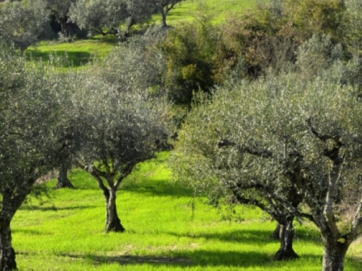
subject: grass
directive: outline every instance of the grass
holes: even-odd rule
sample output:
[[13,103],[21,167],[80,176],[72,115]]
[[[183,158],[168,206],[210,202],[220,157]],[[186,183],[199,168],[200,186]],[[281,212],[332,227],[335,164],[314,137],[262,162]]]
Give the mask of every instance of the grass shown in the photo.
[[78,40],[74,42],[59,43],[55,42],[41,42],[34,46],[29,47],[25,52],[28,59],[41,60],[48,63],[51,54],[58,56],[66,56],[68,60],[70,65],[74,67],[79,67],[89,62],[92,57],[97,57],[101,58],[105,56],[109,52],[110,52],[116,43],[114,40],[98,39],[90,39],[86,40]]
[[[267,219],[258,209],[240,206],[232,217],[228,212],[216,209],[204,204],[205,199],[193,197],[192,192],[182,186],[169,183],[169,172],[164,166],[163,157],[143,164],[126,180],[119,190],[117,202],[118,212],[127,231],[121,234],[114,233],[104,234],[105,206],[101,191],[97,188],[96,183],[88,174],[81,170],[74,169],[70,177],[76,189],[51,190],[51,197],[40,200],[33,199],[17,213],[12,224],[13,234],[13,244],[17,254],[17,262],[20,270],[121,270],[176,270],[293,270],[308,271],[321,269],[322,248],[319,236],[314,227],[307,225],[296,225],[297,237],[294,247],[302,259],[283,263],[270,261],[272,256],[278,248],[278,242],[270,239],[269,236],[274,228],[274,222]],[[361,261],[353,260],[361,247],[353,247],[346,261],[346,270],[355,271],[362,269]],[[45,184],[51,187],[55,186],[55,179]]]
[[[229,13],[232,12],[240,13],[248,9],[255,7],[258,1],[256,0],[187,0],[184,2],[182,2],[176,5],[174,9],[171,10],[167,18],[167,23],[171,26],[176,26],[180,23],[187,21],[191,21],[198,17],[200,13],[207,13],[214,18],[214,21],[218,23],[224,22]],[[158,14],[152,17],[152,22],[157,23],[162,19]]]
[[[69,62],[63,63],[65,67],[71,66],[77,68],[81,67],[92,59],[92,57],[97,57],[101,58],[111,51],[113,47],[118,42],[114,39],[102,38],[99,37],[94,39],[80,40],[76,40],[72,42],[68,42],[60,43],[52,41],[43,41],[34,46],[29,47],[25,52],[28,58],[28,59],[39,60],[46,62],[48,62],[51,54],[59,56],[66,56]],[[215,23],[220,23],[224,21],[228,13],[233,12],[241,12],[249,8],[254,8],[258,0],[188,0],[175,6],[175,8],[171,10],[167,18],[167,23],[171,26],[176,26],[181,23],[187,21],[192,21],[203,13],[207,13],[214,19]],[[160,15],[154,15],[150,21],[151,24],[158,23],[161,19]]]

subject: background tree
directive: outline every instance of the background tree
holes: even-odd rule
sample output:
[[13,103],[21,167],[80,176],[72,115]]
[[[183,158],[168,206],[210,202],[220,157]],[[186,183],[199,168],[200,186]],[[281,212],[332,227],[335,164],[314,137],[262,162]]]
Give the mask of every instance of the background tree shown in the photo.
[[82,33],[77,25],[69,20],[69,13],[71,6],[78,0],[67,0],[63,1],[49,0],[38,0],[38,8],[45,10],[52,29],[56,34],[60,34],[64,37],[68,37],[78,35],[76,36],[81,36]]
[[72,131],[75,139],[79,135],[80,146],[76,156],[77,164],[88,171],[96,180],[106,200],[106,231],[122,232],[125,230],[118,216],[116,206],[116,193],[124,178],[128,176],[137,164],[153,157],[157,151],[161,151],[164,147],[167,139],[167,131],[168,105],[160,99],[152,99],[143,88],[122,91],[121,86],[110,84],[96,77],[87,77],[83,85],[73,96],[73,104],[74,108],[70,111],[72,115],[77,116],[77,128]]
[[165,36],[166,32],[158,28],[150,28],[146,33],[138,37],[131,37],[127,43],[123,43],[116,47],[102,60],[93,62],[87,72],[89,76],[98,77],[110,84],[116,85],[121,92],[126,92],[138,89],[147,90],[151,93],[159,93],[161,89],[165,88],[165,84],[163,74],[165,70],[165,60],[162,54],[158,51],[157,42]]
[[219,66],[216,60],[216,52],[219,52],[218,47],[218,40],[221,32],[216,27],[212,26],[211,17],[206,13],[199,16],[196,23],[186,23],[180,26],[176,29],[169,31],[167,36],[160,44],[160,49],[165,59],[166,65],[166,70],[164,74],[167,94],[170,100],[179,105],[189,106],[193,98],[193,93],[200,91],[210,93],[212,88],[217,81],[213,73],[218,70]]
[[161,15],[161,27],[165,27],[167,26],[167,22],[166,22],[168,14],[175,6],[177,4],[185,0],[153,0],[154,3],[159,13],[160,11]]
[[15,50],[2,45],[0,51],[0,74],[3,79],[1,83],[0,116],[0,192],[1,196],[0,207],[0,270],[11,270],[16,269],[15,253],[12,247],[10,224],[15,214],[31,191],[37,179],[60,163],[59,158],[62,151],[68,147],[58,135],[65,126],[66,120],[61,118],[58,114],[66,96],[58,82],[57,77],[49,67],[33,66],[25,70],[25,60],[14,52]]
[[43,8],[39,8],[37,1],[30,0],[25,3],[19,2],[6,2],[0,9],[0,38],[3,42],[12,43],[18,48],[22,50],[22,51],[42,38],[47,37],[51,31],[46,13]]
[[[155,8],[151,3],[140,0],[108,0],[104,1],[98,0],[94,1],[84,0],[79,0],[75,3],[73,3],[70,12],[70,20],[78,25],[82,29],[86,29],[90,35],[97,34],[107,35],[108,34],[113,34],[128,35],[132,26],[137,23],[141,23],[155,13]],[[120,31],[121,24],[125,25],[125,32]]]
[[[240,187],[238,194],[248,198],[247,203],[256,204],[274,202],[283,204],[286,209],[293,213],[309,219],[315,224],[321,233],[324,246],[323,271],[343,270],[345,255],[349,246],[361,231],[361,203],[362,193],[359,183],[361,171],[361,125],[359,117],[361,108],[356,89],[342,81],[343,70],[349,70],[338,60],[333,68],[308,81],[300,80],[300,74],[290,74],[270,75],[266,78],[251,82],[234,83],[216,90],[210,102],[206,102],[189,114],[183,128],[179,133],[180,142],[176,149],[174,165],[179,176],[184,176],[197,191],[205,191],[211,197],[234,194],[229,190]],[[308,212],[304,214],[294,206],[287,194],[295,190],[303,201]],[[274,190],[267,189],[270,185],[274,185]],[[249,186],[255,189],[250,191]]]

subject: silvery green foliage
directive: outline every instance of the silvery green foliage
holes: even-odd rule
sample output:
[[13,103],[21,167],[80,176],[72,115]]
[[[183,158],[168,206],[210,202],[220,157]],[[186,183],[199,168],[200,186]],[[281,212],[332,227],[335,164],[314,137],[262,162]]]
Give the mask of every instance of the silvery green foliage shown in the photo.
[[157,29],[148,34],[146,33],[142,36],[131,38],[127,43],[123,43],[113,49],[102,61],[96,62],[92,65],[88,71],[93,76],[101,78],[110,84],[112,84],[121,92],[128,92],[136,90],[140,90],[152,92],[158,91],[163,85],[162,73],[164,70],[165,64],[163,56],[158,51],[155,47],[155,43],[160,39],[159,35],[155,31],[159,32],[163,29]]
[[25,50],[29,46],[39,40],[43,36],[49,34],[50,29],[47,17],[43,8],[38,8],[37,1],[28,0],[25,4],[21,2],[14,2],[10,3],[8,2],[3,5],[0,10],[0,39],[5,42],[12,43],[18,48]]
[[[271,206],[277,202],[285,204],[289,211],[294,211],[285,192],[296,189],[309,209],[309,213],[304,215],[294,208],[295,213],[311,219],[321,231],[325,246],[325,259],[324,264],[327,268],[332,261],[330,256],[338,254],[333,264],[341,266],[348,246],[361,231],[361,203],[362,192],[359,182],[362,171],[361,163],[362,125],[361,121],[362,107],[355,94],[355,89],[349,85],[343,85],[325,77],[319,77],[306,81],[297,74],[282,74],[251,82],[242,82],[226,89],[222,87],[216,90],[212,98],[203,102],[189,114],[179,136],[180,140],[176,147],[172,163],[176,178],[183,180],[191,185],[197,191],[201,191],[212,197],[230,195],[230,187],[241,187],[239,194],[252,204],[256,202]],[[341,206],[348,206],[350,216],[346,216],[346,212],[341,212]],[[344,223],[336,223],[341,219]],[[288,177],[293,173],[294,178]],[[350,206],[351,201],[356,203]]]
[[78,165],[87,170],[94,177],[106,200],[106,231],[122,232],[125,230],[118,217],[116,207],[116,197],[117,189],[125,177],[129,175],[138,163],[154,157],[155,153],[165,149],[168,132],[167,128],[169,107],[167,103],[159,99],[154,99],[142,89],[131,89],[127,91],[120,91],[118,85],[109,83],[96,76],[85,75],[82,84],[72,96],[71,101],[72,106],[69,112],[75,120],[75,126],[69,132],[69,136],[77,146],[75,154],[75,159]]
[[322,36],[314,35],[308,40],[298,47],[297,54],[297,59],[296,64],[302,75],[307,79],[315,76],[319,73],[330,67],[333,62],[339,60],[343,60],[343,50],[340,44],[335,45],[333,44],[330,36],[323,34]]
[[115,32],[118,28],[121,21],[127,19],[126,5],[120,0],[96,0],[92,1],[86,0],[78,0],[76,3],[72,4],[69,14],[71,21],[76,23],[81,29],[85,29],[89,31],[90,35],[97,33],[103,33],[103,28],[107,28],[111,32]]
[[144,90],[119,91],[116,85],[111,84],[97,78],[87,76],[77,92],[72,95],[72,113],[77,120],[77,125],[76,129],[82,138],[80,150],[78,158],[80,164],[91,166],[94,161],[109,162],[115,171],[122,170],[126,164],[130,164],[134,165],[153,156],[160,146],[161,142],[168,139],[164,137],[167,135],[167,117],[168,107],[167,103],[159,99],[152,99]]
[[362,2],[358,0],[345,0],[345,4],[346,10],[344,17],[345,16],[345,23],[343,31],[347,34],[348,42],[353,52],[353,53],[357,53],[361,48],[362,44],[360,43],[362,42],[360,32],[361,34],[362,28]]
[[105,34],[107,33],[116,34],[119,30],[121,23],[125,23],[128,31],[133,24],[138,23],[151,16],[155,11],[149,3],[141,0],[95,0],[91,1],[87,0],[78,0],[71,8],[69,13],[71,21],[76,23],[80,28],[88,30],[90,35],[98,33]]
[[0,75],[3,79],[0,94],[0,206],[0,233],[1,237],[0,244],[0,270],[11,270],[16,269],[15,254],[11,244],[11,238],[10,223],[13,217],[31,191],[37,179],[50,170],[60,165],[63,152],[67,151],[68,145],[62,133],[69,128],[68,119],[63,114],[65,105],[69,104],[68,91],[72,94],[75,90],[65,73],[57,73],[50,67],[32,63],[26,63],[24,58],[18,55],[14,49],[10,49],[3,45],[0,49]]
[[152,3],[158,12],[161,13],[161,18],[162,16],[161,22],[161,26],[167,26],[167,22],[166,22],[168,14],[175,6],[177,4],[185,0],[151,0],[150,3]]
[[[1,178],[1,184],[9,184],[11,187],[16,186],[23,181],[30,179],[34,181],[43,174],[57,165],[59,153],[63,150],[62,147],[61,131],[66,128],[68,120],[64,119],[62,114],[63,108],[67,103],[68,91],[74,91],[72,82],[67,82],[67,77],[63,74],[56,74],[52,68],[35,65],[24,70],[24,66],[20,66],[17,71],[13,71],[8,80],[17,81],[12,83],[8,82],[7,89],[2,89],[1,124],[1,130],[0,135],[2,143],[1,147],[2,148],[1,164],[6,168],[2,168],[1,174],[9,173],[8,178]],[[19,63],[18,57],[12,54],[13,61]],[[25,65],[24,60],[21,64]],[[4,61],[4,57],[0,60]],[[19,81],[17,77],[21,77]]]
[[64,0],[60,1],[56,0],[42,0],[45,5],[45,6],[42,7],[45,8],[51,12],[49,13],[53,12],[55,13],[57,18],[66,18],[68,15],[71,4],[75,3],[78,1],[76,0]]

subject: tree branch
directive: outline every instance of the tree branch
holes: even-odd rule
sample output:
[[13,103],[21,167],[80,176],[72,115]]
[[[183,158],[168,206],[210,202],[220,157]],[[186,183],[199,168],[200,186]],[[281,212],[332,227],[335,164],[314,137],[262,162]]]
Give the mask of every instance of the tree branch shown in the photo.
[[117,189],[125,177],[127,177],[132,171],[135,165],[134,163],[128,163],[124,169],[123,169],[114,186]]
[[266,148],[260,149],[258,149],[242,145],[243,144],[238,144],[229,140],[221,137],[218,143],[218,148],[221,148],[225,146],[236,146],[239,152],[242,153],[246,153],[244,152],[260,157],[267,158],[271,158],[273,157],[273,153],[267,149]]
[[317,131],[312,125],[311,121],[311,117],[309,117],[306,121],[313,135],[314,135],[319,139],[324,142],[325,142],[330,139],[334,140],[335,142],[339,142],[340,138],[340,136],[323,135],[318,132]]
[[354,217],[352,221],[352,227],[349,234],[351,241],[352,241],[361,233],[362,229],[362,199],[360,199],[360,201],[356,211]]

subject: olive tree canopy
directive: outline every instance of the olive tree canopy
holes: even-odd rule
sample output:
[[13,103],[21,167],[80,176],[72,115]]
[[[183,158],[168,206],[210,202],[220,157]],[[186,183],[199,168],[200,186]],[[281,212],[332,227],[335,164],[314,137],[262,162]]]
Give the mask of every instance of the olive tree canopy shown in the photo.
[[[318,228],[321,233],[324,246],[323,270],[343,270],[345,254],[349,246],[361,231],[362,227],[361,205],[362,193],[360,183],[362,168],[361,158],[362,134],[361,116],[362,108],[354,87],[347,84],[341,85],[344,66],[338,62],[332,70],[314,79],[300,80],[300,74],[283,74],[276,76],[272,75],[254,82],[231,83],[216,90],[211,100],[206,100],[191,112],[179,134],[180,140],[175,150],[172,163],[176,176],[186,181],[197,190],[206,192],[210,197],[216,198],[222,195],[229,195],[234,201],[256,205],[272,214],[271,210],[297,215],[310,219]],[[291,192],[301,197],[305,213],[288,197]],[[284,205],[284,210],[279,207]]]
[[70,12],[70,20],[78,25],[82,29],[86,29],[90,35],[97,34],[119,34],[121,25],[123,23],[126,27],[125,33],[128,34],[131,28],[134,24],[139,23],[149,18],[154,12],[154,8],[150,3],[140,0],[96,0],[92,1],[86,0],[79,0],[75,3],[71,5]]
[[42,8],[38,8],[44,4],[43,0],[40,1],[30,0],[25,3],[19,2],[6,2],[0,9],[0,38],[3,42],[12,43],[23,51],[29,46],[33,44],[43,37],[50,33],[50,29],[49,20],[46,11]]
[[67,121],[61,114],[63,106],[66,102],[66,91],[63,87],[63,75],[54,73],[52,68],[33,64],[25,64],[25,59],[16,54],[15,50],[2,45],[0,51],[0,75],[2,79],[0,85],[0,198],[0,270],[11,270],[16,269],[15,254],[11,241],[10,223],[15,214],[22,204],[38,178],[61,163],[62,154],[68,147],[63,137],[62,131],[67,128]]
[[[106,231],[125,231],[116,211],[116,193],[124,178],[130,174],[137,163],[144,161],[153,157],[156,152],[164,150],[167,146],[169,104],[161,97],[154,97],[149,92],[149,76],[153,74],[154,70],[141,66],[146,63],[139,55],[135,54],[131,48],[122,47],[111,53],[112,58],[105,58],[105,65],[110,65],[115,68],[112,73],[103,72],[103,66],[93,65],[89,70],[84,72],[84,79],[77,92],[72,95],[72,106],[67,113],[74,116],[75,124],[74,129],[69,131],[69,137],[78,141],[79,147],[75,153],[75,159],[78,165],[87,170],[96,180],[106,200]],[[139,73],[139,69],[145,71],[143,75]],[[135,52],[142,52],[141,48]]]

